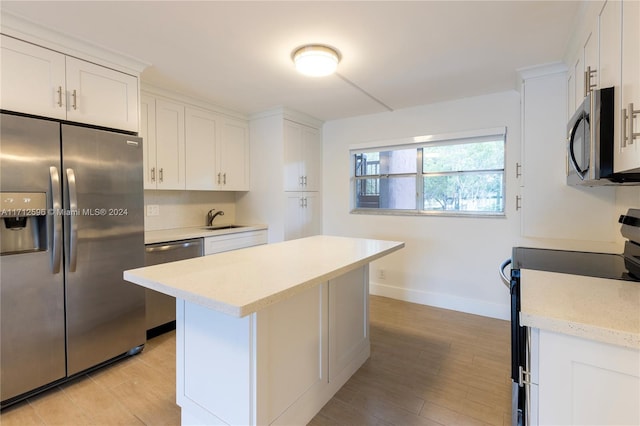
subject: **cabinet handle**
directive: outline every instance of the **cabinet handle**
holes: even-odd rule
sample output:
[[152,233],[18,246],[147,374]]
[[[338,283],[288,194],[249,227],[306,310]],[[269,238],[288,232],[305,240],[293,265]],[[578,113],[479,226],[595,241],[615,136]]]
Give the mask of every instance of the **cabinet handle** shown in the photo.
[[640,132],[634,132],[634,121],[637,115],[640,114],[640,109],[634,110],[634,103],[629,103],[627,108],[622,110],[622,135],[621,139],[622,143],[622,147],[627,147],[627,139],[628,141],[628,145],[632,145],[637,137],[640,137]]
[[221,181],[221,173],[218,173],[217,176],[217,184],[220,185]]
[[303,186],[303,176],[299,176],[299,186]]
[[72,93],[73,101],[73,102],[72,106],[74,110],[77,110],[77,91],[74,89]]
[[226,185],[226,173],[223,173],[223,185]]
[[156,177],[155,176],[155,167],[152,167],[150,172],[151,176],[151,181],[154,182],[155,182]]
[[58,93],[58,106],[61,107],[63,106],[62,101],[62,86],[58,86],[57,95]]
[[584,97],[586,97],[592,89],[594,89],[598,86],[595,84],[591,84],[591,77],[596,75],[596,70],[591,70],[590,66],[589,65],[584,73],[584,82],[585,80],[584,89]]
[[307,175],[303,176],[303,184],[306,188],[307,184],[307,176],[305,176]]
[[522,199],[522,197],[518,196],[516,196],[516,211],[520,210],[522,207],[521,203]]
[[160,168],[159,171],[159,182],[162,183],[163,181],[163,168]]
[[516,178],[520,178],[522,175],[521,168],[522,170],[522,165],[520,163],[516,163]]

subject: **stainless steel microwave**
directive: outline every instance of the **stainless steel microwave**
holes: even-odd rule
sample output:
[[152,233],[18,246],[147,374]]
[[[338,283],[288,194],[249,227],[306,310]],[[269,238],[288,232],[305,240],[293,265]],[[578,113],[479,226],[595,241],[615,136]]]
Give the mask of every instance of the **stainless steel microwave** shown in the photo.
[[614,87],[592,90],[570,120],[567,126],[567,184],[591,186],[636,184],[640,183],[640,173],[614,173],[614,114],[615,98]]

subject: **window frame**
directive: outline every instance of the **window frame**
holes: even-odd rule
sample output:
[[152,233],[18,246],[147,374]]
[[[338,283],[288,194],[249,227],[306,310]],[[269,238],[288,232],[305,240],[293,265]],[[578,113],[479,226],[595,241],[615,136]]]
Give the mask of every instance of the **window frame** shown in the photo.
[[[507,131],[506,127],[494,128],[453,133],[420,136],[355,144],[349,146],[350,166],[350,213],[359,214],[392,215],[472,217],[483,218],[506,218],[506,179]],[[476,173],[502,173],[502,211],[488,211],[424,210],[424,176],[439,176],[470,175]],[[464,143],[478,143],[494,141],[501,138],[503,145],[503,167],[496,169],[463,170],[455,171],[427,172],[423,170],[423,148],[436,146],[457,145]],[[389,178],[389,176],[399,177],[414,176],[416,180],[415,209],[392,209],[356,207],[358,195],[357,182],[367,179],[374,179]],[[416,149],[416,171],[412,173],[381,174],[356,176],[356,155],[373,151],[393,151],[402,149]]]

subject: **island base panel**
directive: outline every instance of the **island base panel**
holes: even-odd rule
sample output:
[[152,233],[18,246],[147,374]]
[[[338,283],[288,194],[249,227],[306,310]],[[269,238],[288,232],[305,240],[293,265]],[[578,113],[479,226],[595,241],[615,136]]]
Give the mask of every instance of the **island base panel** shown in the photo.
[[370,351],[368,320],[368,264],[320,285],[314,286],[246,317],[236,318],[181,299],[177,299],[177,401],[182,409],[182,424],[307,424],[369,357]]

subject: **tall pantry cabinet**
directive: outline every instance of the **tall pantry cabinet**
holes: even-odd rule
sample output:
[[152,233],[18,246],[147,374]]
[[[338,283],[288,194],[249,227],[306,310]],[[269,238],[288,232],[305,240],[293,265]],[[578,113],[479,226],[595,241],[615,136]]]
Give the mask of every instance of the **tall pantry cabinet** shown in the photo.
[[320,234],[322,229],[321,214],[321,171],[322,157],[321,134],[321,122],[311,117],[286,109],[277,109],[253,117],[250,122],[251,158],[251,191],[237,196],[237,218],[240,222],[269,223],[269,243]]

